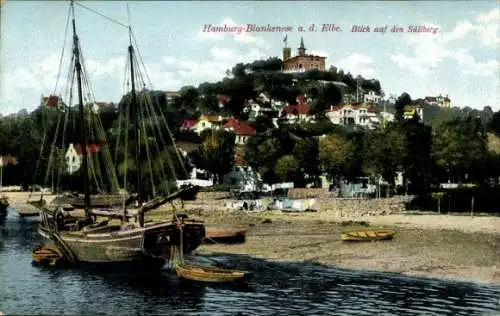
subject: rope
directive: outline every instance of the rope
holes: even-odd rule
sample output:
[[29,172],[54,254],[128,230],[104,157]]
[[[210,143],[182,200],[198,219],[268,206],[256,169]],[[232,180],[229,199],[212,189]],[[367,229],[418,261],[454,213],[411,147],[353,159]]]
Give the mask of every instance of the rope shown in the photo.
[[67,41],[67,35],[69,27],[70,18],[71,14],[71,7],[72,6],[68,7],[68,11],[67,16],[66,25],[64,33],[64,38],[62,51],[59,62],[58,73],[56,78],[56,82],[53,94],[55,95],[60,77],[63,60],[66,45]]
[[98,15],[109,21],[121,26],[128,28],[128,26],[121,22],[115,19],[109,17],[99,12],[84,5],[80,3],[76,2],[74,3],[77,4],[77,5],[88,10],[89,11]]
[[137,43],[135,36],[135,35],[131,29],[132,38],[135,46],[138,53],[139,60],[141,61],[142,66],[143,66],[146,77],[148,80],[150,87],[152,88],[153,86],[151,81],[144,63],[142,58],[142,54],[141,54],[139,49]]
[[[56,83],[52,95],[55,95],[56,93],[60,77],[65,50],[67,39],[67,35],[68,31],[71,12],[71,5],[68,10],[65,29],[63,39],[63,46],[62,51],[60,57],[58,71],[56,79]],[[42,107],[42,117],[43,133],[42,142],[40,150],[40,154],[35,167],[35,170],[32,183],[35,183],[37,174],[40,167],[40,163],[43,157],[44,150],[46,142],[47,136],[47,124],[44,124],[43,119],[44,113]],[[33,193],[33,185],[28,198],[29,201]],[[43,192],[42,197],[43,199]],[[44,106],[44,104],[41,105]]]
[[[145,95],[146,99],[146,110],[148,113],[148,117],[152,117],[154,122],[153,126],[151,128],[153,135],[155,139],[159,138],[164,146],[164,141],[162,137],[160,128],[157,122],[157,118],[154,114],[154,109],[150,106],[152,103],[150,99],[150,94],[146,93]],[[167,177],[164,170],[162,160],[161,152],[159,147],[158,142],[155,142],[155,146],[158,154],[159,155],[155,161],[157,166],[160,171],[159,177],[162,184],[167,194],[170,194],[167,181]],[[156,137],[157,133],[159,137]],[[154,128],[156,125],[157,129]]]
[[142,122],[141,127],[143,131],[143,136],[145,141],[146,153],[148,159],[148,163],[150,174],[150,180],[152,188],[153,193],[153,197],[156,197],[156,189],[154,184],[153,171],[153,170],[151,162],[151,155],[149,147],[149,142],[147,136],[147,132],[145,124],[145,120],[144,118],[145,116],[143,112],[143,107],[141,107],[141,114]]

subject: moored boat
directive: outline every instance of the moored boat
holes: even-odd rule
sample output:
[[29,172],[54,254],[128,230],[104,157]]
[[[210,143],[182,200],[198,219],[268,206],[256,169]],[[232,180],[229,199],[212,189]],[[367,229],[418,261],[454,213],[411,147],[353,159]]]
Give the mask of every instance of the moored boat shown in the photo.
[[52,267],[59,266],[65,262],[63,253],[59,250],[57,246],[51,245],[40,244],[40,245],[32,250],[33,263],[45,266],[50,266]]
[[389,240],[393,238],[395,233],[391,230],[371,230],[367,231],[347,231],[341,233],[341,241],[370,241],[385,240]]
[[207,230],[205,238],[203,242],[208,244],[221,243],[229,244],[236,243],[244,243],[246,239],[246,229],[231,229],[229,230]]
[[[171,134],[158,134],[169,130],[161,111],[144,92],[137,94],[134,80],[147,77],[141,75],[134,45],[130,42],[128,50],[131,91],[124,96],[117,109],[120,123],[116,130],[124,129],[117,137],[115,146],[120,149],[113,160],[107,142],[95,101],[84,104],[83,96],[94,94],[82,89],[90,89],[90,85],[82,86],[82,78],[88,81],[80,49],[80,42],[76,32],[73,2],[71,4],[73,35],[73,57],[69,68],[74,78],[77,85],[78,101],[75,107],[67,106],[58,95],[48,97],[57,100],[55,106],[57,111],[74,114],[79,126],[72,131],[66,130],[66,134],[71,140],[54,135],[54,141],[61,140],[59,150],[74,150],[79,163],[60,172],[64,173],[64,177],[72,179],[67,186],[77,187],[76,194],[57,195],[58,201],[47,205],[43,200],[35,201],[41,208],[41,220],[38,230],[40,235],[53,241],[70,263],[121,264],[148,267],[160,267],[171,258],[172,249],[183,243],[183,253],[189,253],[198,247],[205,236],[204,223],[176,216],[172,220],[148,221],[144,218],[146,213],[174,200],[192,194],[197,188],[187,187],[179,190],[169,185],[176,176],[174,166],[170,160],[170,153],[175,153],[181,165],[185,164],[173,140],[165,141]],[[73,122],[68,120],[66,115],[58,115],[65,128]],[[136,199],[136,207],[130,209],[131,195]],[[118,172],[123,178],[123,185],[118,189]],[[77,217],[70,214],[79,211],[84,213]],[[52,158],[55,145],[49,149]],[[68,104],[73,104],[70,92]],[[128,194],[129,190],[136,192],[135,196]],[[133,38],[129,27],[129,40]],[[76,146],[69,141],[79,142]],[[99,219],[107,216],[106,220]]]
[[39,216],[40,212],[41,211],[37,208],[30,205],[29,206],[31,207],[17,207],[18,209],[18,215],[21,217],[34,217]]
[[242,281],[248,280],[250,276],[250,272],[242,271],[202,266],[198,265],[178,264],[175,268],[177,275],[181,278],[193,281],[219,283]]

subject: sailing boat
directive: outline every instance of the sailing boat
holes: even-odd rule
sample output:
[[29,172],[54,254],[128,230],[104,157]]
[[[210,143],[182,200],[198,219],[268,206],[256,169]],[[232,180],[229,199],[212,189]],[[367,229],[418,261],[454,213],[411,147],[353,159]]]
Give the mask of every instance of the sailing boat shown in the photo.
[[[176,216],[170,221],[145,221],[146,212],[156,209],[164,204],[179,198],[197,188],[188,188],[168,194],[160,194],[155,190],[152,198],[145,200],[142,186],[141,157],[141,149],[140,140],[144,138],[144,125],[140,122],[145,116],[139,117],[140,109],[134,79],[137,74],[134,68],[137,61],[131,40],[128,50],[131,83],[130,104],[122,106],[126,111],[125,119],[130,117],[134,118],[135,140],[135,169],[137,198],[136,209],[129,209],[123,194],[123,205],[119,207],[98,208],[91,204],[89,177],[89,163],[92,153],[92,147],[89,141],[87,118],[93,112],[83,106],[82,77],[83,66],[79,40],[76,30],[73,1],[71,5],[73,36],[73,69],[76,75],[78,93],[79,129],[81,141],[82,161],[81,175],[83,187],[84,218],[69,217],[67,211],[75,209],[73,206],[59,207],[54,210],[42,207],[41,220],[38,230],[39,234],[52,240],[70,262],[99,263],[99,264],[112,263],[138,264],[142,266],[162,267],[183,242],[183,253],[190,253],[200,245],[205,235],[205,227],[202,222],[187,219],[186,216]],[[127,184],[127,172],[124,176],[125,193]],[[105,216],[106,220],[98,221],[97,216]],[[152,177],[152,162],[148,161],[149,168]],[[125,163],[129,160],[125,150]],[[126,140],[123,147],[129,147]],[[104,135],[98,135],[101,139],[105,139]],[[120,219],[115,224],[113,219]],[[128,131],[124,139],[128,139]]]

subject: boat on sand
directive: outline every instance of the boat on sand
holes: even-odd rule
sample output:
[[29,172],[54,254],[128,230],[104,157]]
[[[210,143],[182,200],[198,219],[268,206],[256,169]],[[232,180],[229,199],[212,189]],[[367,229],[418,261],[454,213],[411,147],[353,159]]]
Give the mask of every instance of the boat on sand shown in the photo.
[[391,230],[369,230],[365,231],[347,231],[341,233],[341,241],[371,241],[384,240],[388,240],[392,239],[395,233]]
[[203,242],[207,244],[215,244],[220,243],[227,244],[240,243],[244,243],[246,238],[246,229],[229,229],[227,230],[207,230],[206,235]]

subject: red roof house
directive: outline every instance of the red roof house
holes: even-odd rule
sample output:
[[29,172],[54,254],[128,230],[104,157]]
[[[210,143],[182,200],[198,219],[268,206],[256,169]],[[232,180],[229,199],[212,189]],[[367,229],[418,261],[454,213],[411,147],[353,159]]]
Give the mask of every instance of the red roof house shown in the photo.
[[[87,147],[87,155],[89,156],[92,154],[100,152],[100,151],[102,144],[88,144]],[[82,144],[75,144],[74,147],[78,155],[83,155],[83,149],[81,145]]]
[[197,123],[199,121],[195,120],[184,120],[180,128],[182,130],[189,130],[193,128]]
[[236,135],[243,136],[251,136],[256,134],[256,130],[251,126],[248,123],[244,122],[234,119],[230,119],[224,126],[225,129],[229,129],[234,131]]
[[53,95],[51,95],[47,97],[43,97],[42,95],[42,99],[41,102],[43,106],[53,107],[57,107],[60,103],[61,101],[59,96]]
[[307,98],[303,95],[299,95],[297,98],[297,104],[292,105],[288,105],[282,109],[282,115],[288,115],[301,116],[308,115],[310,112],[312,107],[311,105],[307,103]]

